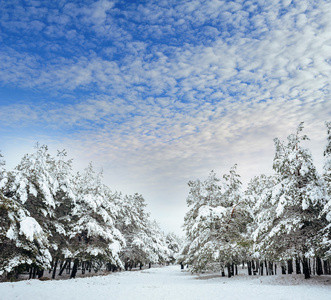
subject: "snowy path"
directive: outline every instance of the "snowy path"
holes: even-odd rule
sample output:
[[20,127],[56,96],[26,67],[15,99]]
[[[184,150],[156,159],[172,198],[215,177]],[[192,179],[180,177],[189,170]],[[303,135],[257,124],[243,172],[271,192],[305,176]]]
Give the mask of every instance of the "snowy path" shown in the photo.
[[233,278],[226,278],[207,276],[199,278],[187,272],[182,272],[179,266],[168,266],[170,267],[148,269],[141,271],[115,273],[108,276],[101,276],[86,278],[80,278],[72,280],[52,281],[42,282],[38,280],[23,281],[15,283],[0,283],[0,300],[27,300],[38,299],[57,300],[61,299],[72,300],[92,299],[100,300],[113,299],[117,300],[132,299],[154,300],[165,299],[173,300],[192,299],[202,300],[206,299],[239,300],[264,299],[272,300],[295,299],[306,300],[316,299],[323,300],[331,299],[331,276],[324,276],[307,281],[303,280],[302,276],[294,275],[261,277],[240,275]]

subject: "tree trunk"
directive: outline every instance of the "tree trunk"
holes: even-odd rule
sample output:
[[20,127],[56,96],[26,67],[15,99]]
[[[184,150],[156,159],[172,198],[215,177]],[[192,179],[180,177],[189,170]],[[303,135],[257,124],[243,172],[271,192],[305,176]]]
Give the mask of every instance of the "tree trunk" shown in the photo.
[[221,265],[221,276],[224,277],[225,277],[224,265],[222,263]]
[[266,273],[267,277],[269,275],[268,271],[268,267],[267,260],[265,260],[265,265]]
[[75,258],[74,263],[71,274],[70,278],[75,278],[77,273],[79,261],[80,260],[76,259]]
[[[86,262],[83,261],[82,264],[81,269],[81,273],[84,274],[85,274],[85,270]],[[108,271],[112,270],[111,269],[110,263],[108,266]]]
[[316,258],[316,274],[320,276],[321,275],[323,275],[323,271],[321,258],[317,257]]
[[58,263],[58,258],[56,258],[54,262],[53,267],[52,279],[55,279],[56,271]]
[[62,268],[64,263],[65,263],[63,259],[61,259],[60,262],[59,267],[61,271]]
[[236,263],[235,268],[235,274],[237,277],[238,273],[238,267]]
[[251,261],[249,261],[247,262],[248,270],[248,275],[252,275]]
[[273,272],[273,262],[270,262],[269,260],[269,274],[271,275],[275,274]]
[[39,278],[43,277],[44,273],[44,269],[39,269],[37,273],[38,277]]
[[68,260],[66,260],[64,264],[62,266],[58,275],[61,276],[62,276],[62,274],[66,267],[68,262]]
[[228,278],[232,277],[231,276],[231,268],[230,263],[227,264],[228,274]]
[[32,275],[34,267],[32,265],[30,268],[29,275],[29,279],[32,279]]
[[260,270],[259,272],[260,267],[260,263],[259,260],[257,260],[255,266],[255,273],[253,270],[253,274],[255,275],[259,274]]
[[51,265],[49,269],[49,274],[52,272],[54,263],[54,260],[52,260],[51,263]]
[[288,261],[287,259],[288,274],[292,274],[293,272],[293,261],[294,260],[290,259]]
[[328,261],[327,260],[323,260],[324,269],[324,273],[325,275],[329,275],[328,268],[329,270],[328,265]]
[[300,259],[297,257],[295,261],[296,269],[296,274],[301,274],[301,272]]
[[302,260],[303,264],[303,271],[305,278],[305,279],[309,279],[310,277],[310,272],[309,270],[308,259],[305,257],[304,256]]
[[263,262],[264,261],[260,262],[260,275],[263,276]]
[[68,262],[66,270],[66,274],[70,274],[71,270],[71,259],[69,259]]

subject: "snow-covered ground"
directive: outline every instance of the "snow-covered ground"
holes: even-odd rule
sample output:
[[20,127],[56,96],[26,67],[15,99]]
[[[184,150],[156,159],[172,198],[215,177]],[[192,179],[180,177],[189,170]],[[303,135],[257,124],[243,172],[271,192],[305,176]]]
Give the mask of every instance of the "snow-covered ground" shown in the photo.
[[113,273],[107,276],[100,276],[67,280],[42,281],[36,280],[21,281],[14,283],[0,283],[0,300],[25,300],[40,299],[55,300],[64,299],[71,300],[94,299],[101,300],[142,299],[146,300],[151,299],[155,300],[164,299],[176,300],[181,299],[209,299],[254,300],[259,299],[278,300],[292,299],[309,300],[314,299],[323,300],[331,299],[331,276],[314,276],[309,280],[304,280],[302,275],[253,276],[249,276],[242,274],[233,278],[223,278],[216,274],[193,275],[186,270],[182,271],[179,266],[171,266],[167,267],[154,268],[138,271]]

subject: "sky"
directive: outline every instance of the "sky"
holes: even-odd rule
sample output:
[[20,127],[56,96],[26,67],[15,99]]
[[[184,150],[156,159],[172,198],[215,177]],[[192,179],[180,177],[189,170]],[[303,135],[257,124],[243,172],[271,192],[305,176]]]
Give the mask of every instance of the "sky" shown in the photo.
[[69,158],[73,158],[75,170],[82,170],[92,161],[96,170],[103,169],[104,181],[112,190],[126,194],[141,193],[146,200],[147,209],[165,232],[173,231],[180,234],[184,216],[187,211],[188,180],[204,180],[213,169],[220,178],[235,164],[245,186],[254,175],[273,173],[274,137],[282,140],[295,131],[300,122],[304,122],[304,132],[311,139],[307,146],[312,152],[317,167],[321,171],[326,140],[325,121],[331,121],[331,2],[327,0],[239,0],[233,1],[203,0],[94,1],[90,0],[66,1],[0,0],[0,148],[8,169],[16,167],[25,153],[32,153],[36,143],[48,145],[51,151],[66,149]]

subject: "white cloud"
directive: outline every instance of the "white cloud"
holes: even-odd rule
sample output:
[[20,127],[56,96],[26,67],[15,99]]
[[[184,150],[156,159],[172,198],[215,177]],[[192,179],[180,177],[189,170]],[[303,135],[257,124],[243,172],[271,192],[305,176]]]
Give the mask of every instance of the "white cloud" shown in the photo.
[[[12,29],[7,15],[4,22],[9,34],[33,24],[43,37],[38,43],[46,53],[28,50],[12,42],[0,49],[0,84],[25,90],[52,94],[52,100],[33,102],[23,99],[17,103],[0,105],[1,134],[10,128],[10,132],[24,128],[43,127],[39,134],[37,129],[28,136],[27,140],[46,141],[67,148],[69,155],[82,162],[91,160],[103,167],[110,183],[121,189],[146,193],[155,203],[162,201],[179,202],[176,192],[183,197],[187,180],[206,177],[211,169],[216,169],[220,176],[237,162],[246,182],[252,174],[271,171],[273,155],[273,137],[285,139],[301,121],[305,121],[307,132],[311,136],[313,152],[320,156],[323,147],[324,129],[323,121],[331,119],[330,101],[331,53],[329,35],[331,24],[331,4],[325,0],[313,6],[311,1],[274,1],[262,4],[257,1],[240,3],[216,1],[184,1],[174,5],[151,3],[137,7],[133,4],[121,7],[114,2],[103,1],[95,2],[89,6],[69,4],[57,9],[17,11]],[[55,95],[67,100],[56,100]],[[46,137],[49,129],[53,136]],[[42,18],[38,18],[38,12],[42,13]]]

